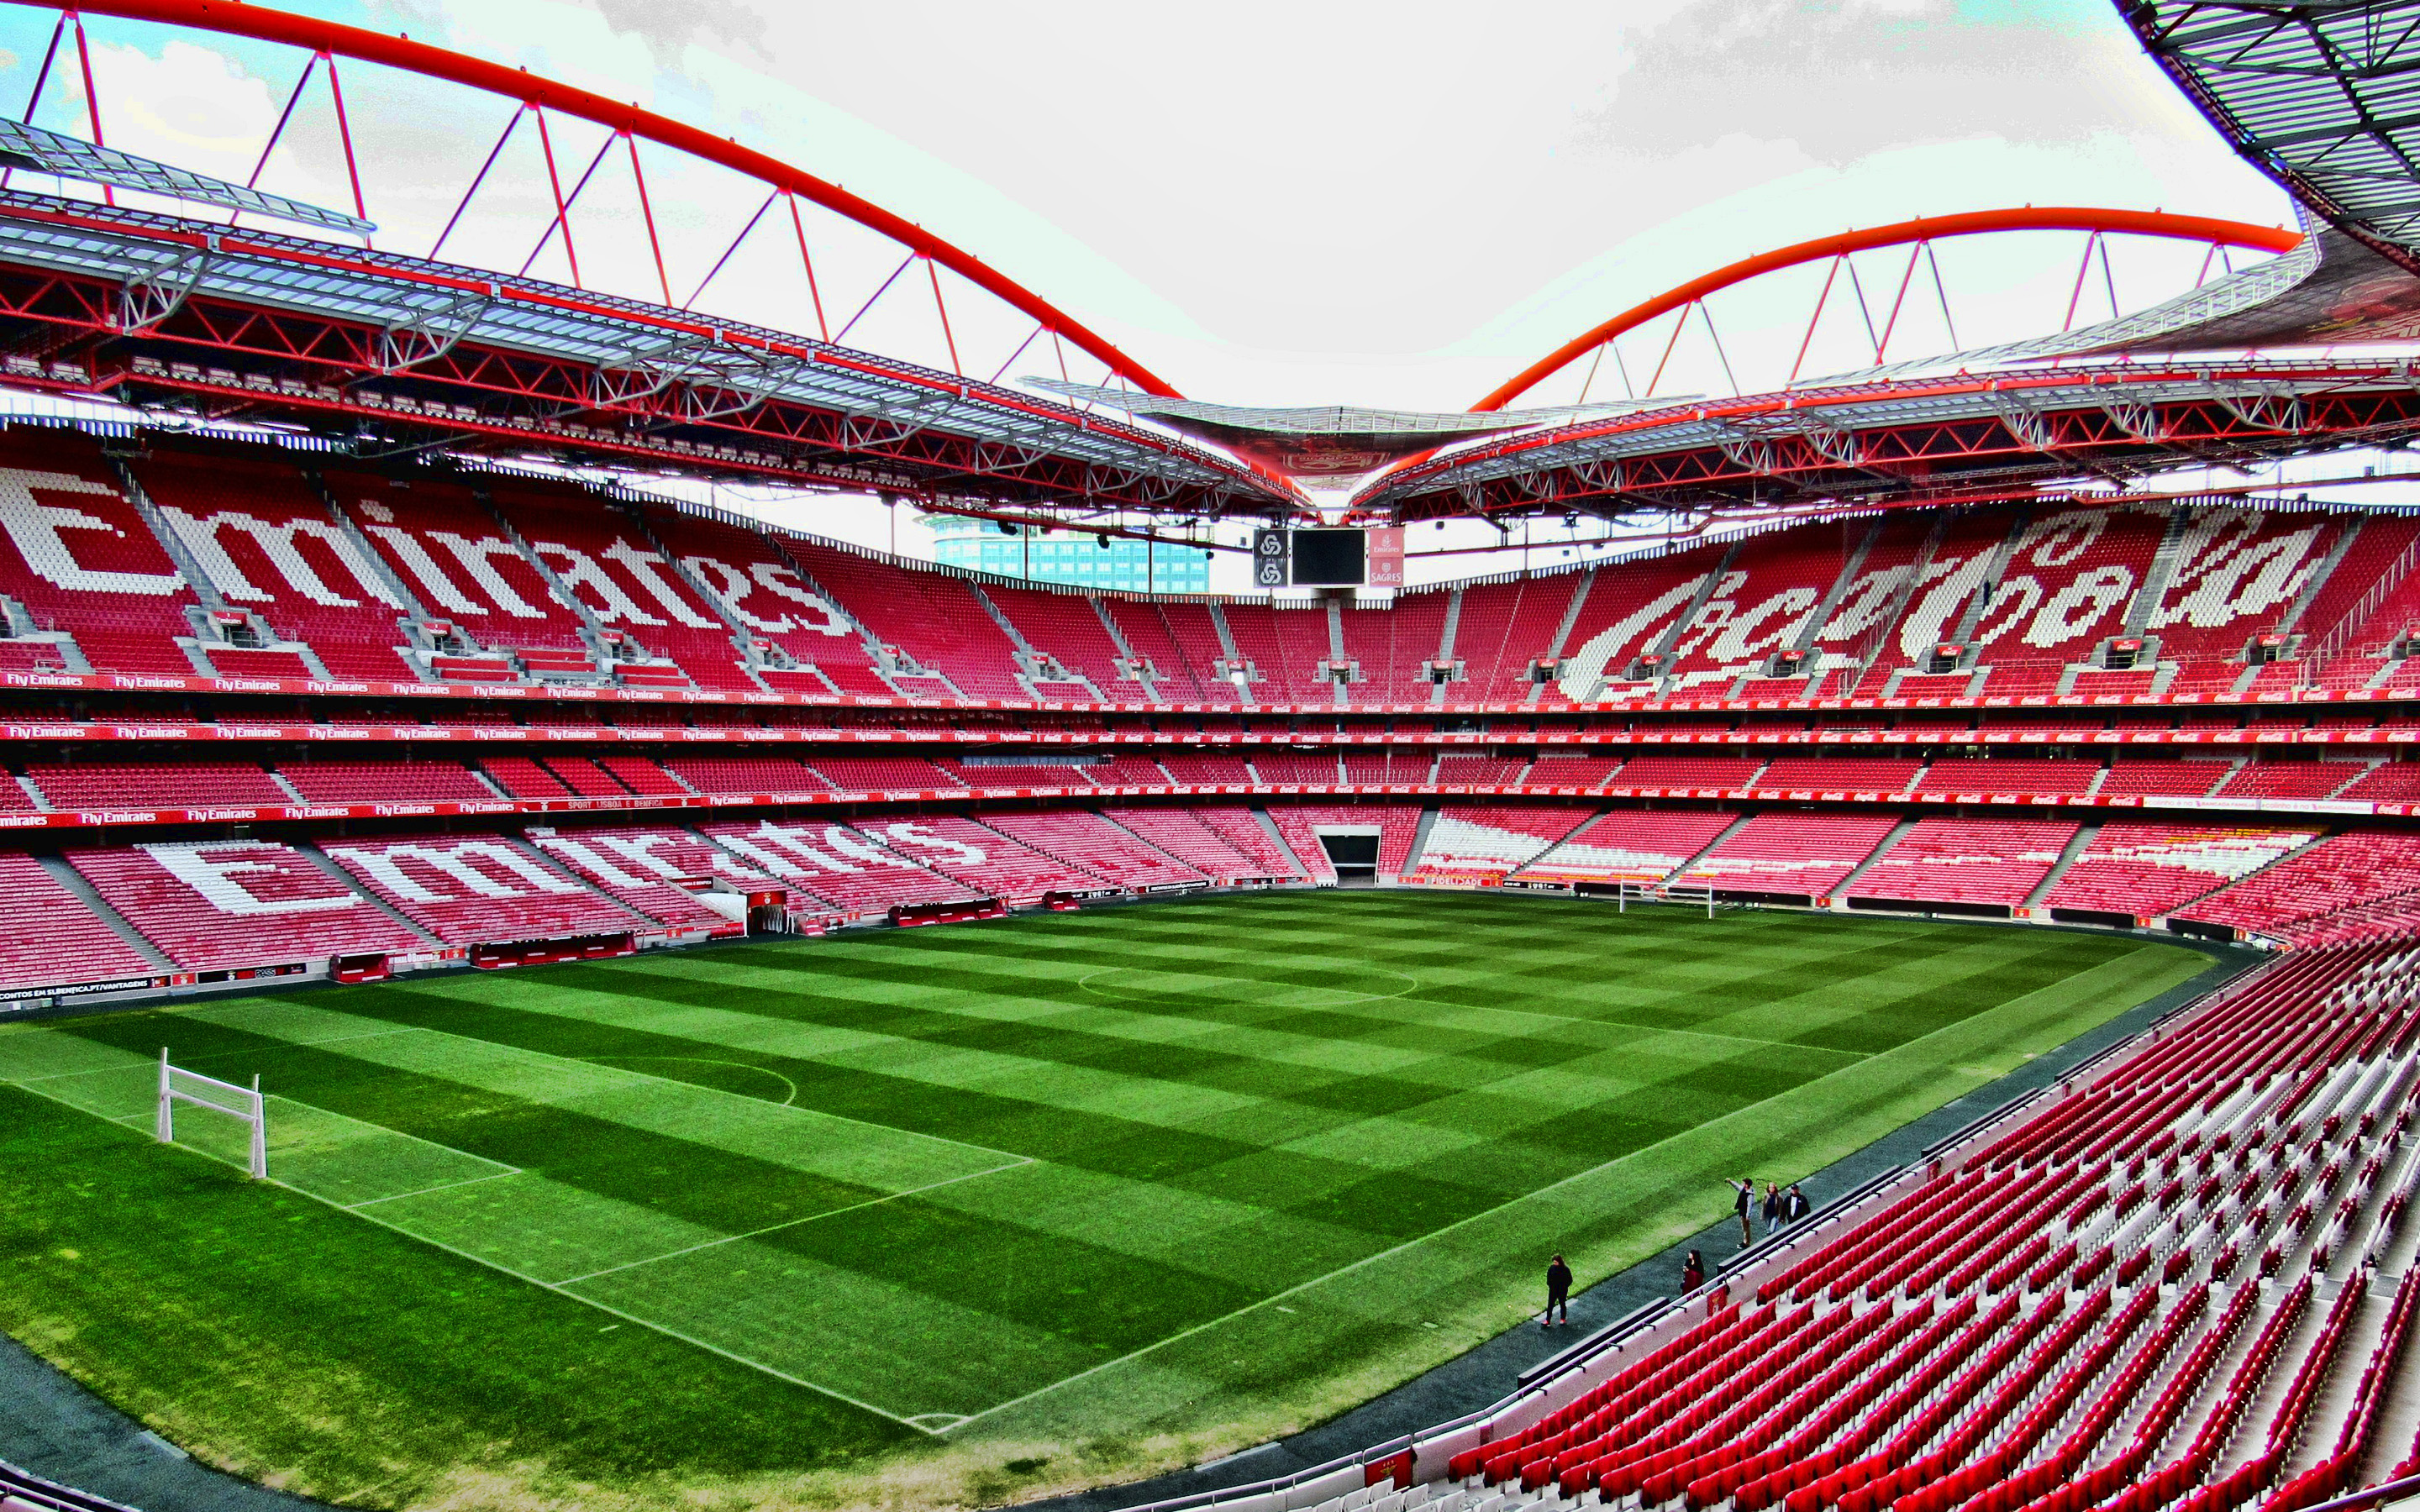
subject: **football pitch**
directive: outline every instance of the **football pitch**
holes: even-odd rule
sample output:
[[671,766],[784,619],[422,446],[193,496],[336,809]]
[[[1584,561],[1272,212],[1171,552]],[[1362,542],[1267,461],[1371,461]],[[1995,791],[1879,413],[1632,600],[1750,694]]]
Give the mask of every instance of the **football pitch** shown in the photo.
[[[1792,1180],[2211,965],[2201,953],[2129,938],[1884,918],[1652,908],[1408,890],[1265,894],[307,991],[0,1027],[0,1324],[209,1458],[366,1504],[541,1505],[551,1476],[609,1489],[724,1486],[761,1501],[848,1499],[904,1466],[948,1467],[892,1502],[979,1500],[1182,1462],[1334,1413],[1522,1319],[1550,1250],[1569,1254],[1584,1286],[1722,1214],[1725,1175]],[[161,1047],[180,1066],[268,1090],[270,1184],[243,1181],[241,1125],[183,1109],[175,1150],[147,1144]]]

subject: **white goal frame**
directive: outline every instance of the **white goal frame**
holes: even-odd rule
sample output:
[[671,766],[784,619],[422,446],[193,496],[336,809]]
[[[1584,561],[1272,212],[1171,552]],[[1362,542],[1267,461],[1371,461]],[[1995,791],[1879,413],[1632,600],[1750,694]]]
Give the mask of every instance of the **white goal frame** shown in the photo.
[[[256,1073],[249,1088],[172,1066],[163,1045],[159,1061],[155,1137],[162,1144],[174,1143],[173,1109],[178,1102],[189,1103],[243,1121],[250,1127],[248,1168],[252,1179],[267,1180],[265,1100]],[[242,1104],[234,1106],[178,1085],[179,1078],[213,1092],[229,1094]]]
[[1650,883],[1621,882],[1616,884],[1617,912],[1626,912],[1628,902],[1678,903],[1691,905],[1703,904],[1707,918],[1714,918],[1715,907],[1714,890],[1711,886],[1694,887]]

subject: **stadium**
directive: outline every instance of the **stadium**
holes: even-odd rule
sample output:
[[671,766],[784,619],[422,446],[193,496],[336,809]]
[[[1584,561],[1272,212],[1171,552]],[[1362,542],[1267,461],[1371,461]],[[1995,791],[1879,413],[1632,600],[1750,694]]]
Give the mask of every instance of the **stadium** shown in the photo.
[[[0,1510],[1053,1506],[1072,1512],[2033,1512],[2366,1509],[2420,1498],[2420,507],[2381,501],[2420,432],[2420,124],[2406,97],[2420,12],[2409,0],[2118,0],[2116,16],[2198,120],[2301,208],[2297,227],[2123,206],[2001,205],[1719,252],[1448,411],[1214,403],[979,255],[741,137],[423,39],[227,0],[27,1],[0,18],[32,91],[0,148]],[[947,521],[971,566],[942,565],[787,525],[747,501],[847,497]],[[135,62],[180,57],[265,81],[255,135],[175,138]],[[1519,567],[1422,579],[1434,539]],[[438,117],[486,134],[458,162],[409,134]]]

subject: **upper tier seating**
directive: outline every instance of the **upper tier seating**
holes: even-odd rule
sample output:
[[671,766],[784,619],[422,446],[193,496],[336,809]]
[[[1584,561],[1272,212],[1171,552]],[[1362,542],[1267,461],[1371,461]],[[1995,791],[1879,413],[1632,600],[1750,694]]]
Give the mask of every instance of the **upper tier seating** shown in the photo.
[[294,800],[258,765],[233,762],[177,762],[148,763],[80,761],[72,764],[34,764],[26,771],[54,810],[239,807],[286,807]]
[[985,814],[983,825],[1061,864],[1070,875],[1086,876],[1132,888],[1194,884],[1204,880],[1202,872],[1148,843],[1102,815],[1082,810],[1057,810],[1039,813]]
[[1813,815],[1776,811],[1760,814],[1723,840],[1674,881],[1723,889],[1814,897],[1826,895],[1854,871],[1896,826],[1895,817],[1885,815]]
[[577,881],[510,836],[427,835],[343,841],[323,846],[324,853],[347,870],[363,887],[448,945],[539,940],[626,933],[645,928],[648,920]]
[[[420,675],[403,653],[406,601],[360,537],[341,526],[318,489],[300,471],[291,454],[261,449],[155,443],[149,455],[131,463],[140,486],[211,585],[231,609],[255,611],[279,638],[307,642],[328,672],[339,678],[413,683]],[[206,649],[221,675],[310,676],[308,669],[291,656],[271,667],[266,655],[211,647]]]
[[1449,707],[1521,702],[1533,691],[1532,665],[1553,654],[1553,640],[1578,593],[1590,582],[1587,573],[1559,573],[1465,588],[1455,632],[1453,658],[1464,663],[1466,677],[1447,686],[1445,702]]
[[8,426],[0,435],[0,594],[20,601],[39,629],[70,632],[85,658],[100,671],[194,676],[197,669],[176,640],[194,634],[186,610],[199,600],[131,499],[94,438],[52,427]]
[[1540,880],[1659,883],[1704,850],[1737,821],[1737,814],[1703,810],[1612,811],[1593,820],[1518,871],[1519,876]]
[[2056,822],[1926,818],[1895,841],[1848,889],[1852,899],[1883,899],[2008,905],[2020,905],[2049,872],[2078,831],[2077,825]]
[[[976,587],[966,579],[892,565],[852,552],[798,541],[789,548],[814,582],[821,586],[880,643],[898,646],[926,671],[944,676],[960,696],[970,699],[1028,700],[1034,695],[1019,681],[1014,645],[982,604]],[[918,696],[939,693],[925,678]]]
[[1567,786],[1592,789],[1603,786],[1623,764],[1623,758],[1619,756],[1573,755],[1548,752],[1541,754],[1531,765],[1526,779],[1528,785],[1542,787]]
[[1183,751],[1170,750],[1160,753],[1159,763],[1176,783],[1187,785],[1251,785],[1258,781],[1243,754],[1213,751]]
[[2102,642],[2123,632],[2127,609],[2165,533],[2169,510],[2164,503],[2037,510],[2023,527],[2007,567],[1993,586],[1973,635],[1979,661],[1994,670],[1986,689],[2002,693],[2002,671],[2025,665],[2047,671],[2085,662]]
[[812,771],[844,791],[874,792],[882,791],[957,791],[967,786],[960,779],[929,760],[901,756],[836,756],[817,753]]
[[1746,789],[1766,764],[1762,758],[1639,756],[1631,759],[1606,785],[1612,791],[1691,790],[1733,791]]
[[1565,645],[1560,675],[1551,687],[1559,698],[1575,703],[1644,698],[1658,689],[1659,678],[1629,679],[1635,662],[1664,642],[1718,563],[1720,557],[1702,548],[1659,559],[1625,563],[1619,574],[1601,570],[1593,574]]
[[0,887],[10,900],[10,928],[0,932],[0,987],[35,987],[153,977],[159,969],[31,857],[23,855],[0,853]]
[[2222,797],[2323,799],[2333,797],[2367,771],[2368,762],[2259,760],[2241,768],[2215,792]]
[[[2412,520],[2221,501],[2035,503],[1791,526],[1547,576],[1402,593],[1387,608],[1183,603],[1056,591],[925,571],[662,501],[636,506],[563,481],[497,472],[473,487],[432,472],[391,478],[261,446],[166,437],[131,462],[160,511],[148,519],[94,439],[70,429],[18,425],[0,440],[0,468],[54,479],[26,497],[0,563],[0,592],[23,606],[0,637],[0,667],[78,665],[151,674],[425,676],[474,683],[559,678],[928,702],[969,699],[1451,707],[1880,695],[2101,700],[2321,688],[2420,691],[2420,668],[2386,659],[2420,603]],[[312,649],[270,651],[194,636],[194,610],[223,598],[269,631]],[[400,623],[415,608],[477,643],[461,653],[406,648]],[[2286,663],[2248,666],[2246,645],[2292,613]],[[2112,671],[2113,640],[2130,628],[2148,638],[2149,663]],[[153,530],[165,530],[209,579],[198,600]],[[20,639],[29,626],[73,633],[70,648]],[[1928,670],[1938,645],[1961,644],[1955,671]],[[1555,681],[1531,683],[1532,664],[1559,652]],[[1458,679],[1434,684],[1431,662],[1460,663]],[[1795,670],[1770,665],[1784,651],[1809,658]],[[2156,556],[2163,567],[2157,595],[2143,594]]]
[[1914,759],[1863,758],[1803,758],[1782,757],[1771,762],[1750,785],[1755,792],[1812,792],[1893,795],[1904,793],[1925,764]]
[[1218,669],[1222,654],[1214,618],[1207,605],[1160,602],[1103,595],[1094,600],[1115,624],[1132,653],[1146,662],[1156,674],[1155,686],[1164,702],[1229,705],[1244,702],[1243,695]]
[[1286,703],[1326,705],[1334,702],[1334,684],[1321,676],[1319,663],[1332,659],[1328,618],[1325,610],[1299,607],[1273,608],[1265,604],[1231,603],[1221,612],[1238,656],[1254,667],[1258,679],[1250,684],[1249,702],[1266,704]]
[[257,841],[153,843],[120,849],[70,852],[67,858],[108,903],[178,966],[191,970],[241,968],[358,953],[381,953],[426,949],[424,940],[290,846]]
[[1922,794],[1962,795],[1966,794],[2041,795],[2086,794],[2100,775],[2102,769],[2088,762],[1999,759],[1948,759],[1932,762],[1917,779],[1912,791]]
[[2329,837],[2177,913],[2180,918],[2231,925],[2296,945],[2360,938],[2408,928],[2412,895],[2420,892],[2420,836],[2357,831]]
[[2105,797],[2131,795],[2207,795],[2232,768],[2231,763],[2222,761],[2124,759],[2113,762],[2096,795]]
[[768,754],[744,757],[669,756],[662,759],[660,765],[696,792],[711,795],[761,794],[775,795],[830,792],[836,784],[817,771],[788,756]]
[[1774,653],[1797,647],[1808,626],[1807,622],[1852,561],[1873,522],[1853,519],[1828,531],[1819,528],[1750,540],[1732,554],[1725,575],[1672,647],[1666,686],[1669,691],[1696,696],[1721,695],[1762,668]]
[[1427,665],[1438,656],[1449,595],[1439,591],[1399,594],[1389,608],[1342,609],[1340,617],[1344,659],[1357,664],[1359,680],[1348,686],[1350,700],[1358,705],[1424,705],[1430,702],[1433,687]]
[[2147,633],[2159,638],[2159,658],[2227,673],[2211,681],[2230,686],[2242,670],[2246,642],[2292,604],[2311,574],[2319,570],[2338,536],[2359,517],[2310,511],[2266,511],[2254,507],[2212,503],[2197,506],[2176,538],[2169,579],[2143,623]]
[[[668,658],[699,687],[737,692],[757,692],[760,684],[748,674],[729,624],[657,548],[639,512],[568,484],[518,479],[495,485],[492,500],[537,558],[603,631],[621,633],[652,656]],[[649,675],[648,683],[673,680]]]
[[860,628],[813,582],[772,534],[671,508],[649,508],[643,517],[657,540],[750,639],[766,642],[800,670],[762,671],[759,678],[779,692],[815,693],[828,689],[847,695],[895,698],[902,693],[877,672]]
[[1528,863],[1579,826],[1595,811],[1584,808],[1442,805],[1419,855],[1415,875],[1455,878],[1501,876]]
[[497,795],[487,788],[458,760],[436,758],[418,761],[374,760],[287,762],[278,772],[309,804],[416,803],[436,801],[493,802]]
[[2120,913],[2148,918],[2164,915],[2280,859],[2316,838],[2314,831],[2157,824],[2114,824],[2103,825],[2040,902],[2051,907]]
[[[1053,659],[1062,670],[1084,680],[1101,702],[1135,703],[1150,702],[1143,683],[1125,675],[1120,664],[1125,659],[1089,595],[1072,592],[989,583],[982,591],[1037,655]],[[1036,683],[1036,691],[1047,699],[1072,699],[1085,696],[1079,687],[1066,683]],[[1187,692],[1181,697],[1168,696],[1169,702],[1200,702]]]
[[366,536],[392,575],[433,619],[450,623],[489,652],[537,651],[550,665],[595,667],[581,615],[563,602],[542,572],[488,505],[463,486],[439,477],[404,481],[331,470],[326,478],[331,491],[350,522]]

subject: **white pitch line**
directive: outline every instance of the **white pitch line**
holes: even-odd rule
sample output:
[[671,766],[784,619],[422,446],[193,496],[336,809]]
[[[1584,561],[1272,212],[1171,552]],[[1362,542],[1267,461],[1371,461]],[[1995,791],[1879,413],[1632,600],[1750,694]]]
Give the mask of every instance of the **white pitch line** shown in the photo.
[[336,1205],[348,1211],[354,1211],[374,1204],[398,1200],[526,1173],[522,1168],[514,1167],[475,1178],[442,1183],[413,1191],[367,1199],[357,1203]]
[[[704,1084],[665,1077],[602,1061],[557,1055],[503,1041],[417,1026],[409,1027],[343,1038],[369,1038],[388,1034],[423,1034],[593,1071],[601,1071],[682,1089],[734,1099],[755,1105],[775,1107],[876,1130],[897,1136],[970,1149],[1013,1161],[1031,1159],[1014,1152],[789,1103],[770,1103],[767,1100]],[[715,1048],[747,1049],[743,1046],[721,1046],[713,1041],[694,1041],[692,1042]],[[450,1082],[453,1078],[428,1072],[413,1072]],[[594,1024],[599,1022],[563,1014],[578,1023]],[[294,1045],[306,1041],[284,1041],[282,1036],[268,1036]],[[708,1062],[746,1066],[748,1062]],[[538,1103],[532,1105],[553,1106],[557,1104]],[[334,1042],[331,1040],[307,1042],[311,1043]],[[667,1059],[699,1057],[663,1057]],[[769,1067],[750,1067],[769,1072]]]
[[[395,1224],[378,1215],[340,1205],[320,1195],[271,1177],[271,1182],[336,1211],[386,1228],[409,1239],[552,1292],[584,1305],[717,1355],[768,1376],[842,1402],[937,1439],[942,1431],[927,1427],[921,1419],[939,1415],[902,1416],[831,1387],[791,1373],[685,1333],[665,1324],[579,1294],[482,1256]],[[233,1166],[191,1146],[178,1145],[172,1149]],[[36,1094],[90,1117],[90,1111],[39,1090]]]
[[565,1279],[551,1285],[569,1287],[608,1275],[836,1216],[932,1190],[1039,1163],[1032,1157],[1022,1157],[1010,1164],[952,1178],[836,1209],[804,1216],[746,1233],[721,1237],[680,1249]]

